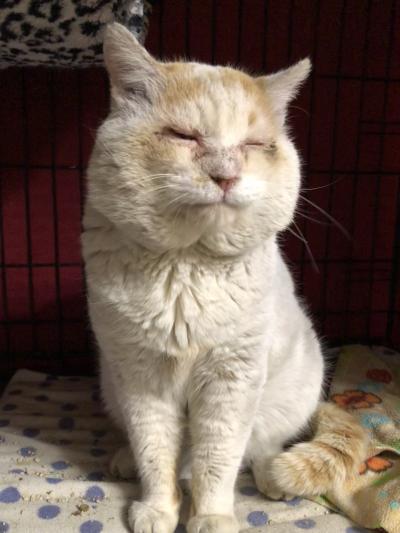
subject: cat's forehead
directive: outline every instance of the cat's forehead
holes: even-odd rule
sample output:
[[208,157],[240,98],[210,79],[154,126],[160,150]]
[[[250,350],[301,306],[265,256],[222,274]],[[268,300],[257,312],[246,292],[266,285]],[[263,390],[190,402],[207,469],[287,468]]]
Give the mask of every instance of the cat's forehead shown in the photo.
[[181,113],[191,114],[191,118],[197,123],[224,129],[234,127],[237,122],[245,122],[251,125],[258,121],[264,122],[271,115],[268,100],[263,90],[251,76],[232,68],[208,65],[197,63],[170,63],[164,65],[167,83],[162,98],[164,105],[178,117]]
[[263,92],[253,78],[243,72],[232,68],[191,62],[179,62],[175,63],[168,63],[164,65],[167,82],[165,97],[197,97],[207,95],[226,97],[249,100],[254,99],[258,100],[263,99]]

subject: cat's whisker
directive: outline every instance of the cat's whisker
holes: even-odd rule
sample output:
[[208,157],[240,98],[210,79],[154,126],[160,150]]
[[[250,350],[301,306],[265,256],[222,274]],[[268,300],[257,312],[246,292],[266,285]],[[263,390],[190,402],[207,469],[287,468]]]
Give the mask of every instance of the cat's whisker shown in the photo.
[[[186,213],[187,211],[188,210],[184,210],[186,206],[183,204],[179,204],[181,205],[174,206],[176,207],[173,219],[172,220],[172,224],[174,225],[178,223],[179,219],[182,214],[182,212]],[[185,195],[181,195],[181,197],[179,197],[179,201],[183,196]]]
[[137,180],[138,182],[142,182],[147,183],[156,180],[160,178],[165,178],[178,177],[177,175],[159,174],[160,175],[155,175],[143,177]]
[[316,272],[318,273],[320,272],[319,268],[311,251],[311,249],[308,242],[298,226],[294,221],[293,224],[296,228],[300,235],[297,233],[291,228],[287,228],[290,233],[301,241],[302,241],[310,257],[311,261],[311,263]]
[[157,179],[161,177],[172,177],[177,178],[181,177],[177,174],[167,173],[161,173],[157,174],[153,174],[142,176],[138,179],[139,183],[140,181],[147,182],[153,179]]
[[340,176],[340,177],[333,181],[327,184],[321,186],[309,188],[306,188],[302,187],[301,190],[304,191],[311,191],[318,190],[333,186],[335,184],[343,180],[343,176]]
[[314,218],[303,212],[298,209],[296,209],[296,214],[306,219],[316,223],[320,225],[326,226],[329,225],[328,223]]
[[172,223],[173,223],[174,226],[177,222],[178,224],[178,220],[182,214],[182,212],[186,213],[186,211],[184,211],[184,206],[182,205],[180,206],[178,206],[177,210],[176,210],[174,218]]
[[174,198],[164,206],[164,208],[168,208],[181,201],[183,198],[188,197],[188,193],[186,192],[183,193]]
[[148,190],[142,189],[140,190],[140,194],[153,194],[153,193],[165,190],[169,190],[169,191],[173,190],[173,186],[172,188],[170,184],[166,185],[160,185],[162,186],[152,188]]
[[338,228],[348,240],[351,240],[351,237],[349,233],[344,227],[342,224],[341,224],[333,217],[327,212],[316,204],[304,196],[300,194],[299,197],[304,201],[311,205],[317,210],[325,216],[326,216],[326,218],[332,222],[332,224]]
[[301,107],[296,105],[290,105],[289,108],[292,109],[296,109],[301,111],[308,117],[310,117],[310,115],[309,111],[304,108]]

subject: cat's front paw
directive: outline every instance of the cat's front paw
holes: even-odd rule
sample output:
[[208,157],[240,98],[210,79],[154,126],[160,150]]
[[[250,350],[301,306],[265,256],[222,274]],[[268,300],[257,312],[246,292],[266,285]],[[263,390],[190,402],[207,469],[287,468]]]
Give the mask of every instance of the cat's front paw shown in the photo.
[[294,495],[282,491],[274,482],[270,481],[265,483],[261,486],[257,487],[260,492],[265,495],[268,499],[275,500],[283,500],[287,501],[293,499]]
[[129,524],[133,533],[174,533],[176,527],[178,522],[178,517],[177,513],[160,511],[152,507],[140,502],[133,502],[129,511]]
[[293,499],[294,495],[284,492],[276,483],[272,478],[267,475],[258,475],[256,479],[256,485],[258,490],[268,498],[272,500],[289,500]]
[[272,500],[289,500],[293,499],[294,495],[287,492],[276,482],[277,477],[274,474],[272,467],[274,460],[273,458],[266,458],[261,464],[259,463],[254,464],[252,469],[257,488],[258,490],[268,498]]
[[136,469],[134,461],[133,454],[129,446],[125,446],[118,449],[113,456],[110,462],[109,468],[112,475],[119,478],[126,479],[132,479],[136,477]]
[[190,519],[187,526],[188,533],[239,533],[239,526],[235,517],[227,515],[201,515],[199,516],[195,516]]

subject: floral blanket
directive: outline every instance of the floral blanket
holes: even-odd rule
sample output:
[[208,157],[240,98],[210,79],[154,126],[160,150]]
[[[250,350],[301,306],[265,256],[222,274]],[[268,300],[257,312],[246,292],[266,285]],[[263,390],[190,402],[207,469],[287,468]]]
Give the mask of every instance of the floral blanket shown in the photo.
[[331,494],[326,494],[327,500],[361,525],[371,528],[382,528],[391,533],[400,533],[400,354],[385,348],[354,345],[341,348],[335,373],[330,392],[330,397],[333,402],[353,413],[370,434],[371,442],[368,459],[360,467],[359,476]]

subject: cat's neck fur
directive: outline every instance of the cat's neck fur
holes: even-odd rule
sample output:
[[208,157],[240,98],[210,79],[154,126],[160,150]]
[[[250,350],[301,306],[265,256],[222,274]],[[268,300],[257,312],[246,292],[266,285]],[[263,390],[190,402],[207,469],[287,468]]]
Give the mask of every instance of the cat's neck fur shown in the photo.
[[159,249],[149,248],[129,236],[127,232],[117,227],[87,201],[84,220],[85,232],[90,232],[92,237],[97,234],[98,238],[92,239],[88,242],[87,254],[110,253],[119,252],[121,260],[131,261],[132,255],[140,255],[143,261],[147,263],[171,263],[176,264],[180,262],[189,263],[195,263],[204,267],[212,269],[240,262],[248,263],[253,256],[261,255],[265,257],[274,256],[279,253],[275,235],[268,238],[245,250],[227,250],[217,246],[206,238],[201,238],[189,246],[173,248],[166,250],[161,247]]
[[[236,335],[241,333],[251,339],[265,331],[267,319],[275,299],[274,287],[281,284],[280,276],[285,275],[284,268],[275,240],[271,238],[240,255],[232,256],[210,254],[199,244],[186,248],[155,253],[132,241],[127,241],[125,236],[106,219],[87,206],[84,222],[85,230],[82,238],[87,277],[91,286],[96,287],[96,296],[91,303],[91,318],[96,321],[97,306],[96,301],[100,298],[108,302],[108,321],[113,324],[113,331],[120,329],[121,316],[130,320],[129,330],[121,329],[119,338],[130,338],[132,343],[149,348],[155,354],[173,356],[181,360],[190,359],[219,345],[231,345]],[[251,322],[241,320],[243,315],[249,316],[255,314]],[[101,343],[111,350],[105,337]],[[98,336],[103,337],[104,331],[99,331]],[[225,310],[233,306],[229,313]]]

